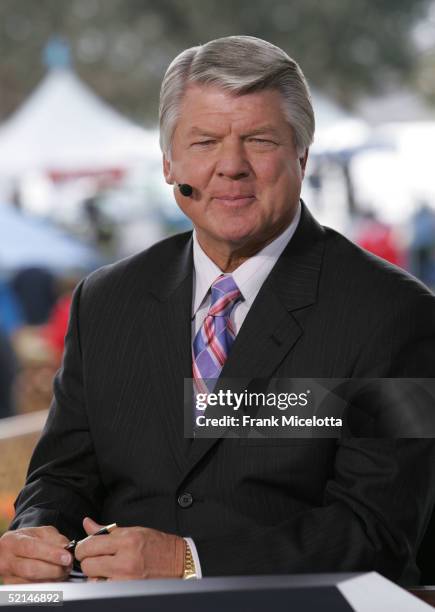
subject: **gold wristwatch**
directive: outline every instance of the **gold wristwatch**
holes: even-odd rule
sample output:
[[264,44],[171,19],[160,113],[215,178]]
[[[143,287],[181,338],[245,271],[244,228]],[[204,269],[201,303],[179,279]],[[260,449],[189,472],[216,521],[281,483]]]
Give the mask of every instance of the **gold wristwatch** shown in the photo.
[[188,579],[197,578],[196,569],[194,561],[190,547],[187,541],[185,539],[185,547],[184,566],[183,579]]

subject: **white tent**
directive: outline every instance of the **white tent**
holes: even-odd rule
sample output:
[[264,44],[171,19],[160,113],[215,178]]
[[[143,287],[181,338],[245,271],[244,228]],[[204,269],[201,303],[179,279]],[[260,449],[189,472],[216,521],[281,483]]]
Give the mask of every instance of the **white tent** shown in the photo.
[[0,178],[16,179],[30,172],[76,174],[118,170],[123,171],[137,162],[156,157],[158,145],[154,136],[125,118],[98,97],[68,68],[52,68],[23,105],[0,128]]
[[326,96],[315,89],[312,89],[312,98],[316,121],[316,128],[314,142],[311,151],[312,154],[319,154],[336,153],[358,147],[364,144],[367,140],[370,134],[370,129],[366,122],[356,116],[350,114]]
[[377,134],[379,141],[385,143],[384,149],[363,151],[352,159],[351,174],[354,184],[360,195],[360,200],[366,203],[367,207],[377,211],[381,219],[391,223],[400,223],[408,221],[411,215],[420,207],[423,202],[435,209],[435,183],[433,179],[433,144],[435,137],[435,121],[388,123],[378,127]]
[[[9,120],[0,127],[0,177],[18,178],[29,172],[68,173],[75,174],[108,170],[125,169],[142,160],[161,158],[155,132],[148,132],[125,118],[94,94],[77,76],[72,70],[67,67],[51,69],[37,88]],[[368,128],[364,122],[349,115],[325,96],[313,90],[313,99],[316,116],[316,135],[312,153],[334,152],[361,144],[367,137]]]

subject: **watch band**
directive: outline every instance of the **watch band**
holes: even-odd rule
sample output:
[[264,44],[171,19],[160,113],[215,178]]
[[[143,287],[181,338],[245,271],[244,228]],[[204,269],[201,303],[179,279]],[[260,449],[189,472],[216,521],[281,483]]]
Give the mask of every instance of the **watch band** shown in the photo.
[[190,547],[187,541],[185,541],[185,547],[184,566],[183,579],[188,579],[197,578],[196,568]]

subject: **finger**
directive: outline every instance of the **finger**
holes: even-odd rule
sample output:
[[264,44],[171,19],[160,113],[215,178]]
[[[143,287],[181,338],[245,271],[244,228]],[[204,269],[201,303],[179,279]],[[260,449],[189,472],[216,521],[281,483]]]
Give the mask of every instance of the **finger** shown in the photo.
[[19,557],[42,561],[61,566],[67,566],[71,564],[73,559],[70,553],[66,551],[63,547],[54,545],[37,538],[24,534],[17,534],[10,552]]
[[114,537],[113,534],[107,534],[94,537],[90,536],[79,542],[75,549],[75,556],[77,560],[81,562],[84,559],[88,557],[94,557],[102,555],[115,555],[121,546],[121,543],[118,538]]
[[[54,579],[49,579],[45,578],[39,579],[34,579],[30,580],[22,578],[15,576],[6,576],[2,578],[4,585],[13,584],[27,584],[44,583],[48,581],[54,581]],[[62,581],[68,581],[68,574],[66,574],[65,577],[61,578]]]
[[24,584],[29,582],[29,581],[19,577],[15,576],[4,576],[2,577],[3,583],[4,585],[13,584]]
[[39,539],[56,546],[64,548],[71,540],[71,539],[59,533],[55,534],[43,534],[41,533],[36,536]]
[[92,535],[99,530],[105,526],[100,524],[99,524],[89,517],[85,517],[83,521],[83,526],[85,530],[88,535]]
[[47,580],[61,580],[66,578],[69,572],[67,568],[37,560],[19,557],[15,557],[11,562],[11,569],[14,575],[30,581]]
[[20,532],[29,534],[36,537],[39,535],[44,534],[48,535],[55,534],[59,534],[58,530],[54,526],[46,525],[47,526],[26,527],[18,529]]
[[120,569],[116,567],[117,563],[115,557],[111,555],[106,556],[88,557],[81,563],[81,568],[83,573],[90,578],[109,578],[115,575],[115,573],[119,573]]
[[65,536],[59,533],[59,531],[53,526],[43,526],[39,527],[19,529],[20,533],[24,533],[33,537],[51,542],[60,546],[66,545],[70,540]]

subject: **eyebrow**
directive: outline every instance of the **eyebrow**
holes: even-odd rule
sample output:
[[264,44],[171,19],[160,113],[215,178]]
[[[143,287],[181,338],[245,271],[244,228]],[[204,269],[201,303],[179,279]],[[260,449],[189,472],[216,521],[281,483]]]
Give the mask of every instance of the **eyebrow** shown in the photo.
[[264,125],[259,127],[249,131],[249,132],[243,135],[243,137],[259,135],[260,134],[271,133],[269,134],[277,135],[278,133],[275,127],[270,125]]
[[[270,125],[263,125],[248,132],[244,134],[242,134],[242,138],[253,136],[266,133],[270,133],[275,135],[279,135],[275,127]],[[194,127],[189,130],[188,135],[212,136],[218,138],[221,136],[213,131],[205,128]]]
[[211,130],[205,129],[206,128],[193,127],[188,131],[188,135],[195,135],[210,136],[219,137],[219,135]]

